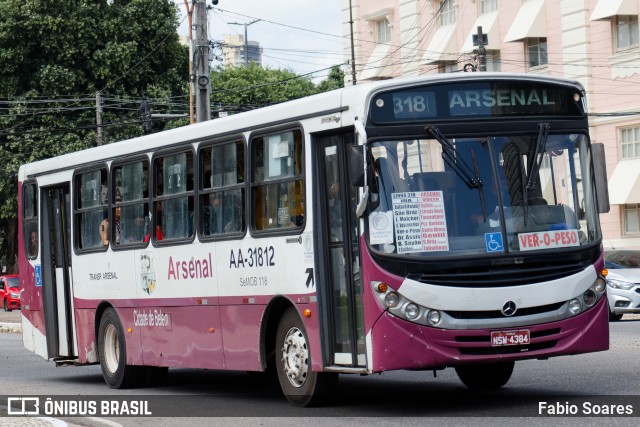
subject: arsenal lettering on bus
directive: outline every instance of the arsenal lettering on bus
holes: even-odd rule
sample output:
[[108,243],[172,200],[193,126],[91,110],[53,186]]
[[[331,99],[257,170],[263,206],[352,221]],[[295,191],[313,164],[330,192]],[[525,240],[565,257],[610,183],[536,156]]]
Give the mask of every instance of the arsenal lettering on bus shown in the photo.
[[538,90],[534,89],[527,90],[523,89],[499,89],[494,91],[488,90],[471,90],[455,91],[450,94],[450,108],[469,108],[502,106],[506,107],[513,106],[527,106],[556,105],[556,100],[549,96],[547,89]]
[[190,279],[200,279],[213,277],[212,253],[208,253],[208,255],[201,259],[195,259],[192,257],[188,260],[174,260],[172,256],[169,257],[168,273],[167,280]]

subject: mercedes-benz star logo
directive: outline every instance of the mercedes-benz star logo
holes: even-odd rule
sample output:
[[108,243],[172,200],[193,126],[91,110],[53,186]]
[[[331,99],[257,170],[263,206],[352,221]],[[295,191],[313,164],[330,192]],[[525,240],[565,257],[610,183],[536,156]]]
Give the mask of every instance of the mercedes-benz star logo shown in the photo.
[[516,304],[512,301],[507,301],[503,306],[501,310],[502,314],[507,317],[513,316],[517,310],[517,308]]

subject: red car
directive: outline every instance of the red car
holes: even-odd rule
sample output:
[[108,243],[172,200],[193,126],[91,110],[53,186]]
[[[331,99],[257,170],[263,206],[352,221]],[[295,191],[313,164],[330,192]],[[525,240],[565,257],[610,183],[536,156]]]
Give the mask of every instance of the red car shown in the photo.
[[21,308],[19,279],[17,275],[7,275],[3,276],[0,276],[0,298],[2,301],[2,305],[5,311],[10,311]]

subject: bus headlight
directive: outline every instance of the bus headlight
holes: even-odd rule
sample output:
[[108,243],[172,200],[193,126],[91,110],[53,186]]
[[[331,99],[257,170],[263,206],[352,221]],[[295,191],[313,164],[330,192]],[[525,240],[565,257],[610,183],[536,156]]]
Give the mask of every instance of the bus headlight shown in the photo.
[[437,310],[432,310],[428,312],[427,318],[428,322],[432,325],[435,326],[440,322],[441,318],[440,312]]
[[583,295],[583,299],[584,303],[588,306],[592,306],[596,301],[597,298],[595,293],[593,290],[589,289]]
[[420,312],[419,307],[414,303],[410,303],[405,306],[404,311],[407,318],[411,320],[417,318]]
[[431,308],[423,306],[407,298],[384,282],[378,281],[372,281],[371,286],[374,292],[373,293],[382,308],[397,317],[415,323],[427,326],[435,326],[441,322],[442,316],[440,312]]
[[606,282],[604,278],[600,277],[598,277],[595,282],[594,287],[595,291],[599,293],[604,292],[604,291],[606,287]]
[[579,300],[574,298],[575,299],[570,300],[569,303],[569,310],[573,315],[578,314],[581,310],[582,306]]
[[384,302],[387,307],[392,308],[397,306],[400,300],[399,295],[395,292],[387,292],[384,298]]

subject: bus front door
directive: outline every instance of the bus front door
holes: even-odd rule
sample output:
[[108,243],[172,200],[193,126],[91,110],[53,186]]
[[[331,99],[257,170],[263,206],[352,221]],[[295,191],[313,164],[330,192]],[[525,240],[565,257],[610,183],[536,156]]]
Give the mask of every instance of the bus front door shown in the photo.
[[71,282],[70,229],[70,191],[68,184],[62,186],[43,188],[41,196],[43,206],[42,225],[42,285],[43,305],[46,333],[48,359],[66,359],[75,357],[75,347],[73,313],[73,299]]
[[318,173],[315,190],[316,215],[315,219],[316,239],[316,248],[318,271],[318,296],[322,310],[322,332],[324,366],[366,367],[362,301],[362,289],[360,275],[360,260],[358,244],[358,222],[355,213],[357,202],[356,188],[350,185],[347,153],[354,140],[353,132],[319,137],[315,159]]

